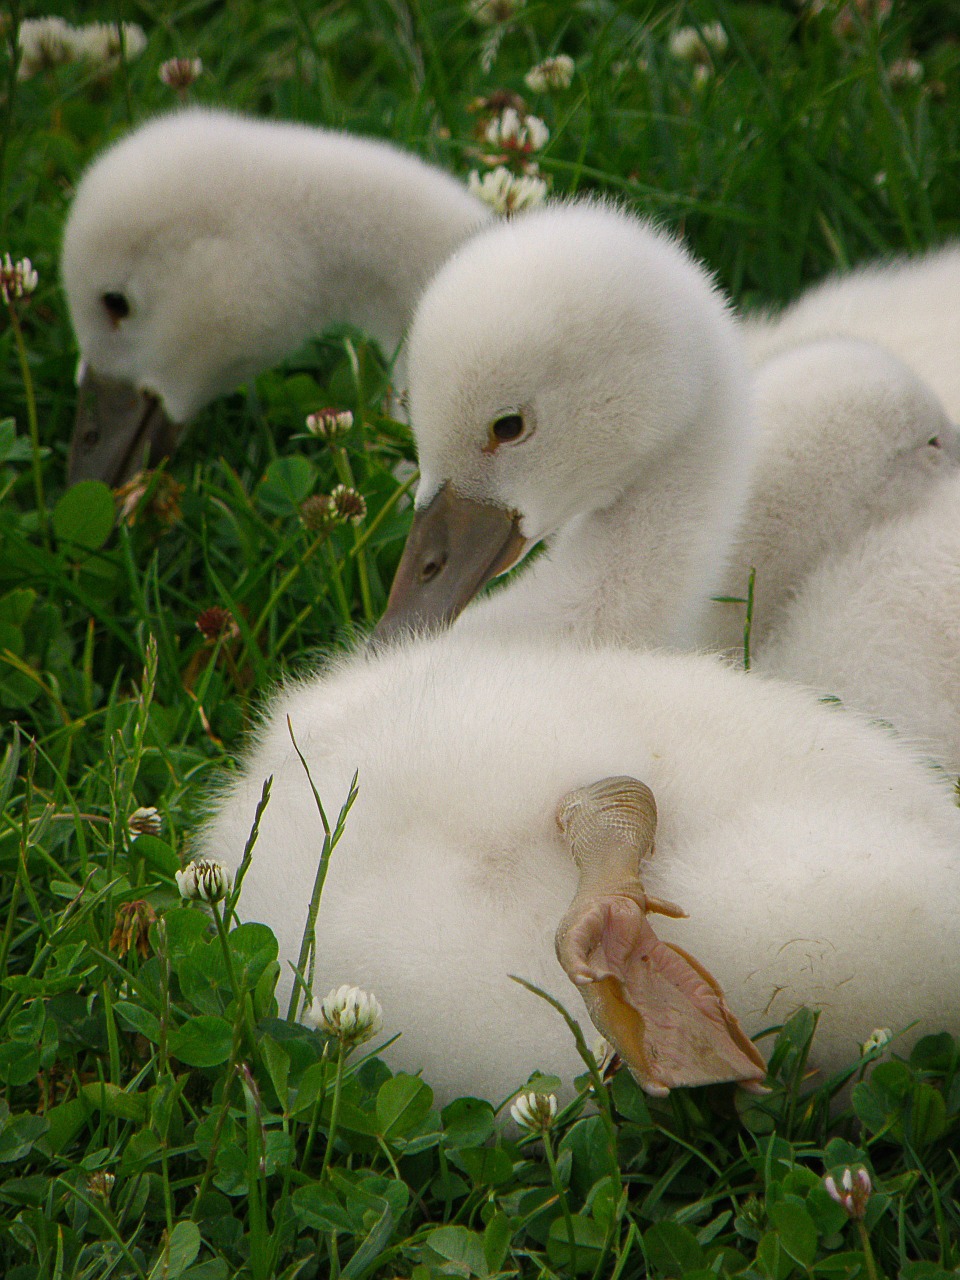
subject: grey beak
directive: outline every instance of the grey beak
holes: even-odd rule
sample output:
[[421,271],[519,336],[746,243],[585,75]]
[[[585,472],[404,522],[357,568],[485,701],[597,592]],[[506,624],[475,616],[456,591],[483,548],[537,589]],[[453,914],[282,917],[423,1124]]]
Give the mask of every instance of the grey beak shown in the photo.
[[445,483],[429,505],[416,513],[394,580],[386,610],[373,635],[382,640],[399,632],[446,625],[453,621],[486,582],[510,568],[519,560],[528,543],[519,530],[519,515],[502,508],[462,496]]
[[72,484],[83,479],[99,479],[113,487],[121,484],[143,467],[155,465],[175,450],[181,428],[167,417],[158,398],[150,393],[137,390],[132,384],[98,374],[87,367],[79,384],[77,410],[68,463],[68,482]]

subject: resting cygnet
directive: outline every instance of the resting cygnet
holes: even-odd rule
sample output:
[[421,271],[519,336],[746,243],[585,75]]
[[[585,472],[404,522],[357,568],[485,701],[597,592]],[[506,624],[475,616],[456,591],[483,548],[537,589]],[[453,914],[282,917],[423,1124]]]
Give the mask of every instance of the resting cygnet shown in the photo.
[[960,479],[943,480],[932,497],[920,510],[867,531],[843,553],[828,559],[805,583],[766,646],[761,647],[756,657],[757,668],[806,683],[839,697],[844,704],[888,721],[906,738],[927,753],[951,775],[960,775]]
[[[872,343],[842,338],[806,342],[766,360],[757,370],[753,385],[759,440],[747,505],[731,549],[721,596],[746,598],[751,567],[755,573],[750,637],[754,651],[770,636],[806,578],[825,558],[840,555],[871,525],[922,508],[943,478],[956,471],[960,459],[960,436],[931,390],[903,363]],[[708,646],[740,657],[744,650],[745,604],[716,603],[709,616],[705,639]]]
[[781,314],[751,317],[745,325],[745,336],[752,360],[757,363],[791,345],[816,338],[843,335],[875,342],[903,360],[930,386],[953,421],[960,421],[960,361],[956,358],[960,340],[960,245],[953,243],[914,257],[901,257],[885,263],[870,264],[847,273],[835,275],[807,291]]
[[409,341],[411,408],[421,471],[414,522],[379,634],[452,620],[481,586],[542,540],[547,550],[508,587],[472,612],[469,625],[492,633],[546,631],[640,645],[691,642],[719,585],[723,556],[745,500],[753,435],[748,375],[734,318],[706,271],[672,236],[609,205],[587,201],[556,206],[489,229],[465,244],[437,275],[418,306]]
[[732,670],[711,658],[470,637],[454,630],[344,657],[315,678],[290,684],[275,700],[240,771],[227,780],[197,851],[238,866],[264,780],[273,774],[273,790],[238,904],[242,918],[267,922],[279,936],[285,1008],[324,837],[311,789],[290,738],[288,720],[328,814],[336,815],[357,770],[360,791],[330,862],[316,926],[316,993],[350,982],[374,992],[383,1005],[385,1034],[403,1033],[387,1054],[394,1068],[423,1072],[441,1104],[464,1092],[500,1103],[538,1068],[569,1080],[583,1070],[567,1027],[552,1008],[509,979],[516,974],[561,999],[591,1036],[589,1010],[649,1092],[711,1080],[757,1081],[762,1071],[745,1038],[788,1018],[801,1003],[822,1010],[813,1061],[826,1073],[850,1063],[874,1027],[918,1024],[902,1043],[933,1029],[960,1030],[960,816],[947,785],[885,733],[793,686]]
[[453,249],[492,216],[454,177],[389,144],[305,125],[264,121],[193,107],[149,121],[115,144],[93,163],[80,182],[65,228],[61,272],[81,358],[80,402],[71,450],[70,480],[94,476],[113,483],[173,450],[181,429],[205,404],[270,366],[334,323],[350,322],[373,334],[390,354],[401,341],[421,290]]

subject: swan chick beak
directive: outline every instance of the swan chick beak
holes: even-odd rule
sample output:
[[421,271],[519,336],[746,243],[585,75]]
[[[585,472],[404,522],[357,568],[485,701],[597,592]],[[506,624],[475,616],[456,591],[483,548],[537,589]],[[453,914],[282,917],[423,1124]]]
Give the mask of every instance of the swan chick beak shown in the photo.
[[79,381],[77,410],[68,463],[68,484],[85,479],[98,479],[116,488],[146,465],[154,465],[175,450],[181,427],[168,418],[159,399],[152,393],[138,389],[128,382],[99,374],[87,365]]
[[488,580],[509,570],[521,557],[529,541],[519,532],[520,515],[493,504],[465,497],[445,482],[427,506],[417,511],[394,579],[386,609],[374,633],[377,639],[389,638],[399,632],[433,628],[451,623]]
[[683,917],[680,907],[645,895],[639,876],[639,864],[653,855],[657,816],[655,799],[645,784],[628,777],[611,777],[570,793],[562,800],[556,817],[580,872],[579,888],[556,933],[556,952],[561,965],[579,990],[596,1029],[612,1044],[641,1087],[651,1096],[664,1096],[671,1088],[734,1081],[754,1092],[764,1091],[765,1063],[727,1005],[721,987],[705,967],[680,947],[661,941],[649,923],[648,914]]

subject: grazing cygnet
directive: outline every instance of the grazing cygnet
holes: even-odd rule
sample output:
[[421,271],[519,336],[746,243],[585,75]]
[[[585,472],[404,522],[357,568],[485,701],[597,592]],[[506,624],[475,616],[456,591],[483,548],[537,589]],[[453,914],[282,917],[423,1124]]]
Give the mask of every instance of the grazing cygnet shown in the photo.
[[722,554],[741,511],[753,436],[748,379],[734,318],[710,278],[672,236],[609,205],[581,202],[552,207],[474,236],[439,272],[418,306],[409,341],[411,408],[421,471],[415,520],[379,632],[452,620],[488,578],[508,568],[526,549],[543,540],[548,550],[502,593],[472,612],[471,627],[486,624],[491,632],[544,630],[637,644],[689,643],[719,582]]
[[878,343],[909,365],[937,394],[951,420],[960,421],[960,360],[956,357],[960,342],[960,245],[953,243],[922,255],[899,258],[830,277],[802,295],[780,315],[752,317],[745,325],[745,338],[755,364],[791,345],[821,337],[844,335]]
[[[922,507],[941,480],[956,470],[960,457],[960,434],[947,418],[935,395],[907,366],[875,344],[849,339],[826,339],[798,345],[765,361],[756,371],[753,389],[759,439],[748,502],[731,549],[721,596],[746,598],[751,567],[755,570],[751,633],[753,648],[764,643],[807,576],[825,557],[841,554],[869,526]],[[707,645],[739,657],[744,651],[745,604],[716,603],[708,619]]]
[[226,784],[197,852],[238,866],[264,780],[273,774],[273,790],[238,905],[242,918],[269,923],[279,937],[286,1004],[323,842],[312,792],[287,730],[288,718],[328,814],[335,815],[357,770],[360,790],[330,863],[317,919],[315,992],[354,982],[381,999],[392,1066],[422,1073],[442,1103],[463,1092],[500,1102],[539,1068],[569,1080],[583,1069],[566,1026],[552,1008],[509,980],[513,973],[551,992],[592,1032],[578,990],[650,1092],[707,1079],[757,1080],[742,1038],[785,1020],[801,1003],[823,1010],[813,1061],[827,1073],[850,1062],[874,1027],[918,1024],[905,1041],[936,1029],[960,1030],[960,817],[946,783],[887,734],[793,686],[732,670],[712,658],[473,637],[454,630],[344,657],[316,678],[288,685],[272,705],[246,761]]
[[146,453],[154,461],[174,449],[179,431],[206,403],[278,361],[333,323],[350,322],[373,334],[390,354],[400,342],[423,287],[454,248],[490,217],[489,211],[451,176],[390,144],[304,125],[264,121],[193,107],[151,120],[108,149],[85,173],[72,204],[63,239],[62,278],[83,364],[78,417],[71,450],[70,480],[94,476],[116,483],[141,465]]
[[758,650],[757,668],[796,680],[838,696],[844,704],[886,720],[954,776],[960,774],[960,479],[947,479],[920,511],[872,528],[842,554],[832,557],[808,578],[767,645]]

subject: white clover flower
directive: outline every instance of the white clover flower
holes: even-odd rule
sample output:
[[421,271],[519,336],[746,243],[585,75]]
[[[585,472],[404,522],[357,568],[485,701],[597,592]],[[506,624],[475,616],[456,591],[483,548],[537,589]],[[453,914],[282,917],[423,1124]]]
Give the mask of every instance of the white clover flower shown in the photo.
[[481,176],[476,170],[471,172],[468,179],[469,190],[498,213],[508,216],[539,204],[545,199],[548,184],[541,178],[533,175],[517,177],[502,165]]
[[510,1111],[511,1116],[518,1125],[534,1133],[545,1132],[551,1127],[557,1112],[557,1099],[555,1094],[545,1094],[532,1091],[525,1094],[521,1094],[511,1106]]
[[892,61],[888,68],[888,78],[891,85],[895,87],[899,86],[919,83],[922,79],[924,74],[924,68],[922,63],[916,59],[908,58],[902,58]]
[[526,73],[524,80],[529,89],[534,92],[545,92],[552,89],[566,89],[571,85],[575,63],[569,55],[561,54],[546,59],[537,64]]
[[80,54],[78,31],[60,17],[50,16],[24,20],[18,28],[17,42],[20,49],[21,58],[18,68],[17,79],[25,80],[40,72],[74,61]]
[[138,807],[130,816],[127,823],[128,833],[132,839],[145,834],[153,836],[159,836],[162,829],[162,821],[158,810],[155,806]]
[[347,1049],[355,1047],[376,1035],[382,1027],[382,1008],[375,996],[356,987],[345,984],[331,991],[321,1000],[314,999],[305,1012],[305,1018],[311,1025],[340,1040]]
[[0,290],[4,303],[8,305],[12,298],[20,298],[33,292],[37,285],[39,277],[29,258],[23,258],[12,262],[10,254],[6,253],[0,261]]
[[519,9],[523,7],[525,0],[470,0],[468,7],[474,20],[483,25],[495,25],[504,23],[513,18]]
[[147,39],[143,30],[138,24],[98,22],[86,25],[78,30],[79,53],[90,61],[107,66],[119,60],[121,55],[129,62],[141,55],[146,47]]
[[485,140],[491,145],[498,148],[525,153],[543,148],[549,139],[549,129],[541,119],[533,115],[522,115],[513,107],[507,107],[501,114],[488,122],[484,131]]
[[679,60],[693,62],[708,62],[711,54],[722,54],[727,50],[729,41],[726,31],[719,22],[704,24],[699,28],[688,26],[679,28],[671,34],[668,45],[670,53]]
[[160,67],[158,73],[159,79],[168,87],[181,92],[186,90],[201,76],[203,69],[202,60],[198,57],[176,57],[166,60]]
[[330,492],[329,499],[337,519],[357,525],[365,518],[367,509],[366,502],[362,495],[355,489],[343,484],[339,484]]
[[872,1190],[871,1180],[867,1171],[862,1165],[855,1168],[846,1167],[843,1171],[839,1188],[834,1177],[829,1175],[824,1178],[823,1185],[832,1199],[843,1207],[850,1218],[860,1220],[864,1218],[867,1206]]
[[329,441],[349,431],[353,427],[354,419],[351,411],[326,408],[306,416],[306,429],[312,434]]
[[176,880],[181,897],[188,900],[200,900],[211,903],[223,900],[230,892],[232,885],[232,873],[225,864],[211,859],[200,858],[191,861],[185,869],[176,872]]
[[890,1028],[882,1027],[884,1028],[876,1028],[870,1035],[861,1047],[862,1056],[881,1051],[893,1040],[893,1034]]

